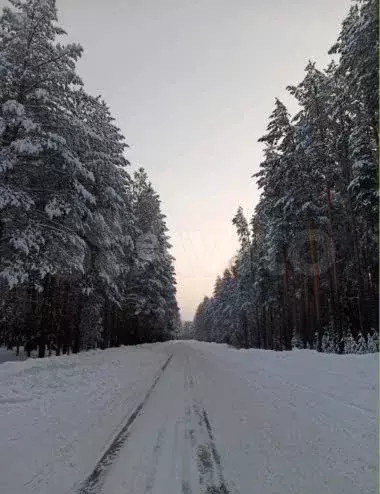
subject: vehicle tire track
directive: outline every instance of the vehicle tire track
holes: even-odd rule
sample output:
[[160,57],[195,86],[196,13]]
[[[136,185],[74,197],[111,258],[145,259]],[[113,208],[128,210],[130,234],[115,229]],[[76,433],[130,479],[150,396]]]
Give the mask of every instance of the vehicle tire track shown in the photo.
[[166,421],[161,428],[157,437],[155,445],[153,449],[152,464],[146,483],[145,492],[146,494],[151,493],[154,487],[158,464],[160,455],[162,450],[164,437],[166,432]]
[[[214,434],[209,416],[201,401],[196,395],[194,380],[191,372],[190,361],[188,356],[187,361],[188,372],[187,387],[191,397],[192,407],[187,409],[187,417],[192,416],[197,424],[197,430],[188,429],[193,433],[190,437],[192,447],[196,456],[200,486],[204,494],[231,494],[226,482],[220,454],[216,446]],[[184,494],[192,491],[182,489]]]
[[191,407],[189,403],[189,371],[188,358],[186,358],[184,374],[185,402],[184,419],[185,423],[184,438],[184,448],[182,454],[181,488],[182,494],[193,494],[190,471],[191,465],[191,449],[195,447],[195,442],[194,431],[191,425]]
[[77,491],[78,494],[97,494],[100,492],[106,477],[111,467],[129,436],[129,429],[141,412],[165,370],[171,361],[173,354],[170,354],[163,365],[161,367],[152,384],[143,399],[126,421],[124,425],[121,429],[96,465],[92,472],[82,484]]

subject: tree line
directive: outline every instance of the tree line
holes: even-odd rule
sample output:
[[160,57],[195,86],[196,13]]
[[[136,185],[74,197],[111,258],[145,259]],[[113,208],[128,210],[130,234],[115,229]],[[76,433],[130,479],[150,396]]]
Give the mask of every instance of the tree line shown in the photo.
[[0,344],[25,348],[28,353],[36,347],[41,358],[46,352],[67,353],[93,348],[164,340],[170,338],[179,325],[179,314],[175,296],[175,276],[167,229],[159,198],[143,169],[130,174],[125,153],[127,145],[106,104],[101,98],[88,95],[76,70],[76,64],[83,52],[79,44],[62,44],[58,41],[65,32],[58,26],[55,0],[9,0],[10,6],[3,9],[0,21]]
[[355,0],[342,24],[339,38],[330,51],[332,59],[326,70],[319,70],[313,62],[308,63],[303,80],[296,86],[288,86],[288,91],[297,101],[299,110],[291,117],[285,105],[277,98],[264,136],[258,140],[264,144],[264,157],[255,176],[262,195],[249,222],[240,207],[233,219],[241,245],[234,265],[217,278],[213,295],[204,299],[197,309],[193,324],[194,336],[201,340],[232,343],[237,346],[282,350],[298,346],[333,352],[372,351],[376,348],[376,334],[379,322],[378,299],[378,204],[377,181],[378,129],[378,7],[376,0]]

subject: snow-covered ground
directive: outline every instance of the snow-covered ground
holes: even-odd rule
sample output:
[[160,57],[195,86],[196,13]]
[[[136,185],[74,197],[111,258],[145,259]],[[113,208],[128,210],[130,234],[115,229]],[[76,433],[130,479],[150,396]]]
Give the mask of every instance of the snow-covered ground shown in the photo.
[[5,362],[0,367],[0,492],[8,494],[66,494],[70,493],[95,494],[251,494],[256,492],[262,494],[369,494],[377,492],[377,355],[327,355],[310,351],[276,352],[252,350],[235,350],[222,345],[185,341],[106,350],[40,360],[31,359],[23,362]]
[[20,351],[19,355],[16,355],[16,352],[13,350],[9,350],[3,347],[0,347],[0,364],[4,362],[11,361],[21,361],[27,359],[26,354],[22,351]]

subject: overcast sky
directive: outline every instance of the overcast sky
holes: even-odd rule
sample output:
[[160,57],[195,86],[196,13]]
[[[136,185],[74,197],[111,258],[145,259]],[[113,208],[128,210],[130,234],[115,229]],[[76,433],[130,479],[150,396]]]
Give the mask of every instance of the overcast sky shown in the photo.
[[[172,239],[178,283],[178,298],[183,318],[190,319],[203,296],[211,294],[216,276],[226,268],[238,247],[231,220],[239,204],[251,215],[259,194],[251,175],[257,170],[261,157],[261,147],[256,141],[264,132],[276,96],[292,106],[284,87],[301,81],[308,59],[316,60],[322,69],[328,62],[327,50],[335,42],[343,19],[349,8],[350,0],[63,0],[57,0],[61,24],[68,32],[70,41],[80,42],[86,50],[78,68],[88,91],[94,94],[102,93],[130,146],[128,157],[135,165],[145,167],[154,186],[161,197]],[[7,0],[0,0],[0,6],[7,5]]]

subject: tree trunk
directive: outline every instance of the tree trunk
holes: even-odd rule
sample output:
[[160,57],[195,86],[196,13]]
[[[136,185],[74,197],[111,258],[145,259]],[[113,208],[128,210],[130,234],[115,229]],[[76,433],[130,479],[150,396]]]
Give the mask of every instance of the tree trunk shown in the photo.
[[45,356],[47,339],[46,336],[51,330],[51,316],[52,306],[51,302],[52,298],[53,282],[53,277],[49,274],[47,274],[44,282],[43,299],[41,309],[41,316],[39,328],[38,349],[38,358],[44,358]]
[[38,342],[38,358],[43,358],[45,357],[46,345],[46,341],[45,336],[46,335],[42,334],[39,339]]
[[312,282],[314,298],[315,312],[317,328],[321,327],[320,326],[320,299],[318,277],[318,263],[315,246],[315,242],[314,231],[310,221],[308,230],[309,252],[310,257],[312,264]]

